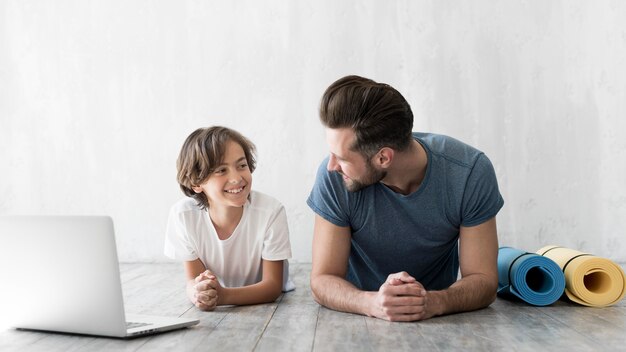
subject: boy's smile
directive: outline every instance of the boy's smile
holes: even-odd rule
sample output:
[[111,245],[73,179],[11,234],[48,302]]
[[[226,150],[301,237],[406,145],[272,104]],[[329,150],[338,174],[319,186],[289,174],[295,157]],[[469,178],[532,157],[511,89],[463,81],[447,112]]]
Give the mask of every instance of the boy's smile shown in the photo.
[[242,192],[245,187],[246,186],[239,188],[230,190],[226,190],[224,191],[232,194],[237,194],[241,192]]

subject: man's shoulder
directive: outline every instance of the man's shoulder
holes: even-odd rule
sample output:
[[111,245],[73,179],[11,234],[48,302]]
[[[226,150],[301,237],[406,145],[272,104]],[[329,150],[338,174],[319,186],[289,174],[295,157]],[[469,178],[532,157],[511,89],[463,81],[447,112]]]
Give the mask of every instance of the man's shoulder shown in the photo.
[[481,151],[474,147],[455,138],[446,135],[430,133],[413,132],[413,137],[425,147],[431,155],[445,159],[447,161],[464,166],[471,167],[475,163],[479,156],[483,154]]

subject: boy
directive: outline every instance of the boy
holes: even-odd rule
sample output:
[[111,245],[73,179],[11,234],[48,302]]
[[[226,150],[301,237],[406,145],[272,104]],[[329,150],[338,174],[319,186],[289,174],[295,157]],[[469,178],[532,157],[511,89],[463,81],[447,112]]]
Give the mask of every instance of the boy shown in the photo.
[[184,261],[187,284],[187,294],[192,303],[202,310],[212,310],[218,305],[240,305],[273,302],[285,290],[293,289],[293,285],[288,280],[288,263],[291,253],[288,228],[285,210],[281,203],[269,196],[252,190],[252,173],[256,166],[254,145],[246,138],[234,130],[219,126],[195,130],[184,142],[177,161],[177,178],[183,193],[189,197],[178,202],[171,209],[166,233],[165,254],[169,257]]

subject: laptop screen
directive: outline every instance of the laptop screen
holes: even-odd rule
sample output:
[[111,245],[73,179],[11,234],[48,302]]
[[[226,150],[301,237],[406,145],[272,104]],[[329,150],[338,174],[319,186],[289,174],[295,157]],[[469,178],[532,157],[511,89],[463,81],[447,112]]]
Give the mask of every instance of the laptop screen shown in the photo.
[[3,312],[7,312],[2,325],[22,328],[102,335],[122,336],[126,330],[120,278],[112,218],[105,216],[0,216],[0,279],[4,287],[0,300]]

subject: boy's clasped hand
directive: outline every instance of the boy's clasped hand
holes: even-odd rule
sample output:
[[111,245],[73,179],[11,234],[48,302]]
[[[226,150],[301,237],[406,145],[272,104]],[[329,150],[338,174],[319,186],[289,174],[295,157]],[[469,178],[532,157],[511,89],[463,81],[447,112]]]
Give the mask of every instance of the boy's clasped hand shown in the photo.
[[194,295],[195,301],[194,303],[197,308],[204,311],[211,311],[217,306],[219,293],[222,288],[219,283],[216,276],[210,271],[206,270],[195,278],[196,285],[194,287],[196,291]]

